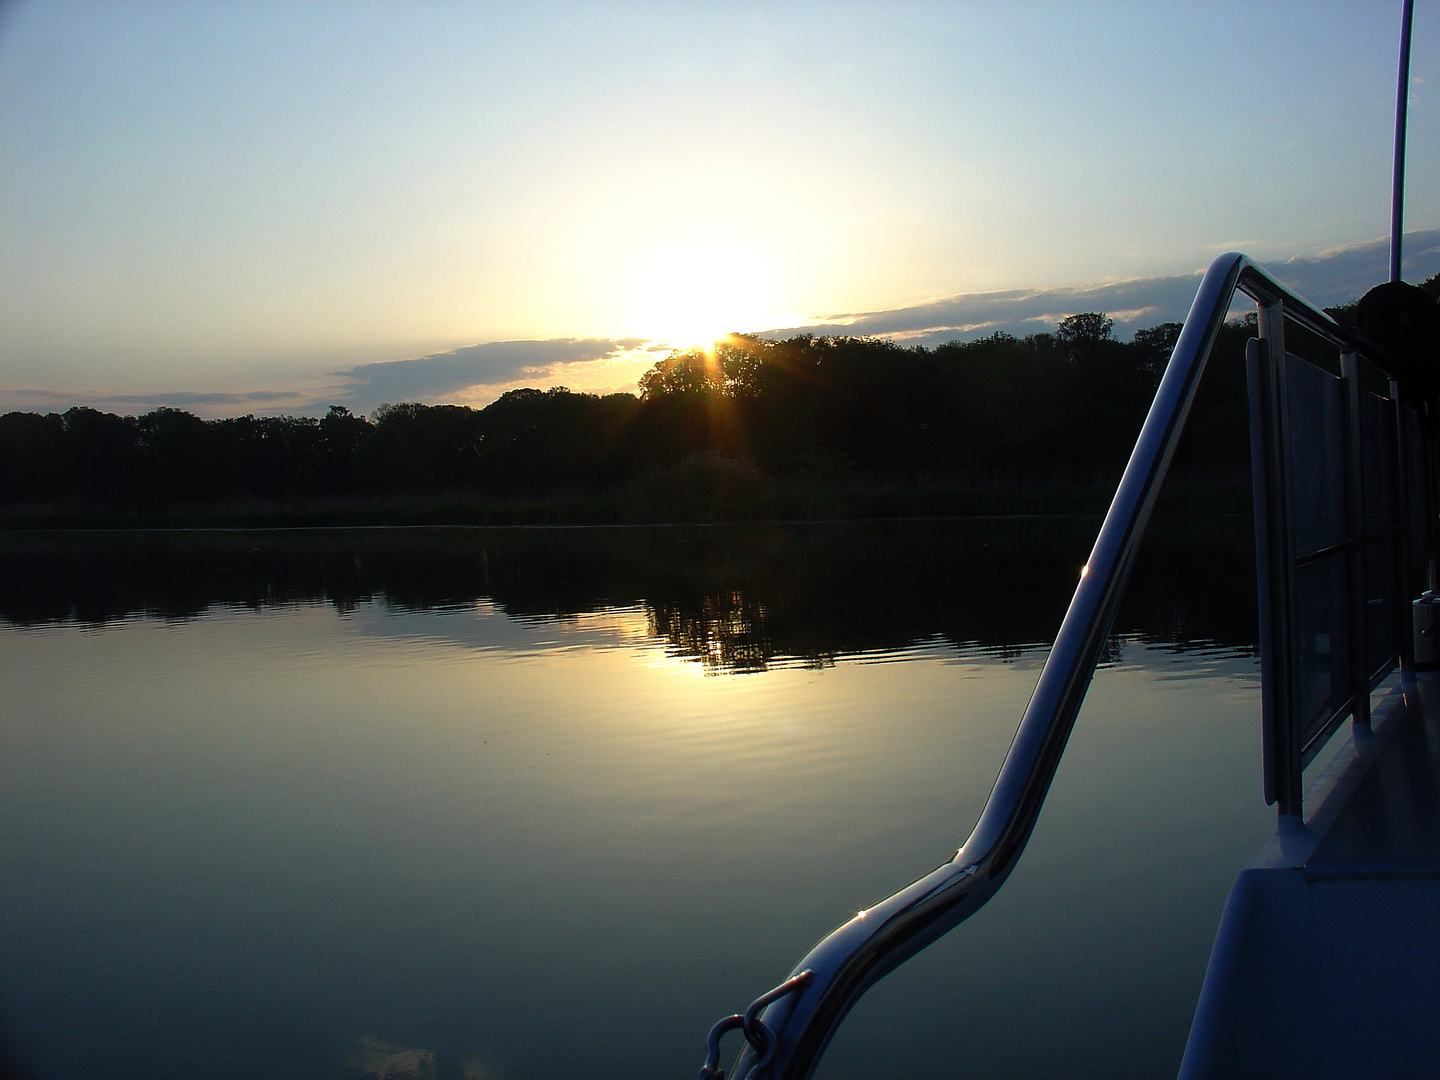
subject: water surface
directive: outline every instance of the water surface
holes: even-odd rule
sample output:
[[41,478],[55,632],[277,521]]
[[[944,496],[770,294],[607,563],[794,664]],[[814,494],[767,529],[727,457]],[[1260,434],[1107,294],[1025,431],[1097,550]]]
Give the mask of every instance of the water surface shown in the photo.
[[[5,811],[0,821],[0,999],[8,1057],[34,1077],[423,1077],[507,1080],[582,1075],[623,1078],[693,1076],[709,1025],[778,981],[821,934],[953,854],[982,805],[1092,539],[1094,522],[1060,520],[702,528],[155,534],[7,539],[0,597],[0,773]],[[823,1077],[1145,1077],[1174,1075],[1220,908],[1235,873],[1272,827],[1260,794],[1258,688],[1248,524],[1164,522],[1147,549],[1029,852],[990,907],[875,988],[852,1015],[821,1066]]]

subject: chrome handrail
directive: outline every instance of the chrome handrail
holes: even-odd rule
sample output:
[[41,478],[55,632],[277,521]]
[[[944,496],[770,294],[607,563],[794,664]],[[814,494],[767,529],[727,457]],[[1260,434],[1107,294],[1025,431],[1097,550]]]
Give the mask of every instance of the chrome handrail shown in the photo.
[[1241,253],[1228,253],[1217,258],[1206,271],[1066,614],[977,825],[956,855],[933,871],[843,924],[819,942],[790,973],[814,972],[800,991],[772,1002],[760,1017],[775,1039],[762,1068],[752,1047],[744,1048],[730,1076],[735,1080],[808,1080],[840,1022],[868,987],[978,910],[1004,883],[1031,835],[1111,627],[1124,586],[1191,407],[1199,380],[1236,291],[1244,292],[1267,312],[1288,317],[1343,348],[1376,355],[1375,345],[1291,293]]

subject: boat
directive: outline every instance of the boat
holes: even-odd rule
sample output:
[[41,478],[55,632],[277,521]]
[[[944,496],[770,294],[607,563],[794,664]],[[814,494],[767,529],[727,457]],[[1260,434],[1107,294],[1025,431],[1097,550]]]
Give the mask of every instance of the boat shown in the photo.
[[[1265,797],[1278,811],[1277,831],[1236,880],[1222,917],[1180,1069],[1182,1079],[1434,1075],[1440,1059],[1440,814],[1440,594],[1436,588],[1435,450],[1438,376],[1414,350],[1414,333],[1389,323],[1395,304],[1375,303],[1379,318],[1348,327],[1288,289],[1254,260],[1234,251],[1214,259],[1202,281],[1056,638],[979,821],[954,857],[829,933],[776,986],[710,1029],[699,1080],[808,1080],[845,1015],[872,985],[977,911],[1001,889],[1031,836],[1093,674],[1211,351],[1238,294],[1254,302],[1257,333],[1247,351],[1260,634]],[[1399,285],[1405,106],[1411,3],[1404,4],[1392,212],[1391,290],[1379,300],[1409,297]],[[738,1058],[729,1071],[721,1067],[722,1039],[733,1030],[744,1036]]]

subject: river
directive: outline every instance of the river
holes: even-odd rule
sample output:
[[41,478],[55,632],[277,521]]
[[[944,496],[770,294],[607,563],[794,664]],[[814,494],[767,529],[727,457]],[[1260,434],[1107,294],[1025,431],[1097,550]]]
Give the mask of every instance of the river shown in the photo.
[[[695,1076],[709,1025],[770,987],[829,929],[950,856],[976,820],[1098,525],[1084,518],[719,527],[13,535],[0,542],[0,791],[0,1036],[16,1074],[43,1078],[407,1078],[525,1080],[578,1076],[641,1080]],[[1173,1077],[1229,883],[1274,825],[1261,793],[1254,583],[1248,520],[1157,522],[1029,850],[992,905],[877,986],[852,1014],[821,1065],[821,1078]]]

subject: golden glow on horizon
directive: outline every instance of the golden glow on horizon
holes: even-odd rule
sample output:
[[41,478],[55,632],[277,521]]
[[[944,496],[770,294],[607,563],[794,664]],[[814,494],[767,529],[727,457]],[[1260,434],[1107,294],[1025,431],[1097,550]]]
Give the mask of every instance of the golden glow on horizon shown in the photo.
[[634,289],[634,320],[637,332],[678,349],[709,347],[731,333],[768,329],[767,316],[775,304],[770,276],[757,258],[734,244],[694,244],[678,247],[653,261],[636,275]]

